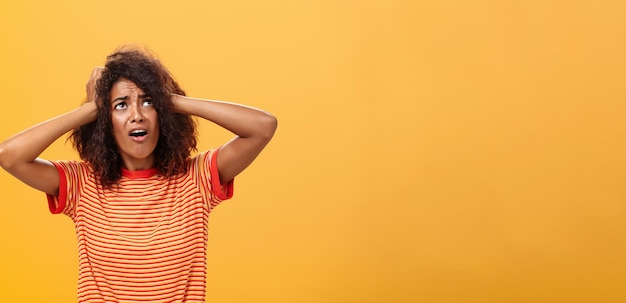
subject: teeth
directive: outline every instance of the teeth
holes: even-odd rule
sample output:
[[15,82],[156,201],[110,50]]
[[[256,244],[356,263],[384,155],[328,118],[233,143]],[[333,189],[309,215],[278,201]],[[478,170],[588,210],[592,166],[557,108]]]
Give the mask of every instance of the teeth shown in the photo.
[[148,133],[144,130],[134,130],[129,134],[132,136],[142,136],[147,134]]

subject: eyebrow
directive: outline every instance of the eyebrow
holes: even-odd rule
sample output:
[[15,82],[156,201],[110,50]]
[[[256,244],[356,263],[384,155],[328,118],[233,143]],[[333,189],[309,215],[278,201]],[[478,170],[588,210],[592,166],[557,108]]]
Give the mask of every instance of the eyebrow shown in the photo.
[[[111,103],[115,103],[117,101],[124,101],[128,100],[129,96],[124,96],[122,97],[118,97],[112,100]],[[138,96],[141,99],[145,99],[150,97],[146,94],[142,94]]]
[[117,101],[124,101],[128,99],[130,97],[128,96],[124,96],[122,97],[118,97],[111,101],[111,103],[115,103]]

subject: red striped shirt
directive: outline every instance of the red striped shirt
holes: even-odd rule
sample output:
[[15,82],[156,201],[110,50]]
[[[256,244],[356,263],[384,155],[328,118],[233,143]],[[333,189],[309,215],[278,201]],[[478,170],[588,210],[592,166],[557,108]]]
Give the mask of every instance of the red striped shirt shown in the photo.
[[220,185],[216,162],[217,150],[211,150],[188,160],[188,173],[172,178],[166,178],[156,173],[156,169],[137,171],[122,170],[122,178],[111,189],[104,189],[96,184],[91,166],[85,162],[69,161],[52,162],[60,173],[59,197],[48,196],[50,211],[55,214],[62,213],[74,220],[77,235],[79,261],[78,302],[205,302],[206,260],[209,212],[222,201],[231,198],[233,193],[233,181],[225,185]]

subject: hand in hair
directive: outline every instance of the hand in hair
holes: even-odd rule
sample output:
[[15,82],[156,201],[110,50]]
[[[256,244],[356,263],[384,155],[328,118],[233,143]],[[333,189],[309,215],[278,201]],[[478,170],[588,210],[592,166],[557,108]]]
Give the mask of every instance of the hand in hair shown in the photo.
[[99,106],[98,107],[102,105],[100,101],[96,102],[97,100],[96,85],[97,81],[101,76],[104,69],[104,67],[98,66],[97,66],[92,70],[92,72],[88,81],[86,85],[87,101],[88,102],[95,102]]

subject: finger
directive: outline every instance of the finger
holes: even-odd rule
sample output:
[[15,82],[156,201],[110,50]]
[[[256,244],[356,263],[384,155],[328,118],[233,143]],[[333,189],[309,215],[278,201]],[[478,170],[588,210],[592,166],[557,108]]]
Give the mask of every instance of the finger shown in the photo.
[[105,67],[97,66],[92,70],[91,76],[90,74],[90,79],[98,79],[102,73]]

